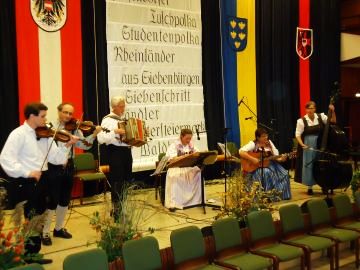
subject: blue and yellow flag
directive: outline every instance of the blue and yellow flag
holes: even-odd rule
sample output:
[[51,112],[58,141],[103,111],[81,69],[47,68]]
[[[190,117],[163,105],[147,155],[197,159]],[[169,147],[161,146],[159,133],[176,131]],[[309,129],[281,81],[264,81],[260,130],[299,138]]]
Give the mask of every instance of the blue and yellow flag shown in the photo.
[[257,126],[255,114],[256,116],[256,57],[255,34],[255,1],[249,0],[221,0],[221,6],[222,40],[223,68],[225,110],[225,122],[227,127],[231,128],[228,135],[228,140],[234,141],[237,145],[242,145],[254,139],[254,132]]

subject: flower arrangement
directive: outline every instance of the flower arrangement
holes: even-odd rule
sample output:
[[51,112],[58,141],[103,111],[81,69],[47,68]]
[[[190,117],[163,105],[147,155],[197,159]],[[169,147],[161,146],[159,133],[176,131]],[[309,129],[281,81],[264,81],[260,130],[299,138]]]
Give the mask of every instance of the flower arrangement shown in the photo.
[[26,254],[25,243],[29,242],[32,236],[39,233],[42,229],[43,219],[43,215],[35,216],[30,220],[23,220],[23,214],[24,202],[17,204],[11,216],[11,223],[15,226],[10,229],[5,229],[5,221],[4,204],[6,197],[6,191],[4,188],[0,188],[0,269],[7,269],[24,264],[26,259],[33,258],[40,258],[43,256],[39,254]]
[[99,247],[106,251],[108,257],[108,261],[111,262],[121,257],[122,246],[125,241],[133,239],[141,238],[146,231],[151,233],[155,230],[152,227],[146,230],[142,229],[144,227],[145,217],[144,211],[146,207],[146,200],[138,197],[142,195],[136,193],[136,186],[130,186],[124,189],[122,199],[119,203],[118,207],[114,207],[118,213],[112,213],[112,215],[118,216],[116,223],[113,217],[109,216],[111,211],[108,202],[106,205],[105,211],[102,213],[96,211],[91,218],[90,223],[93,228],[99,235],[99,239],[97,242],[98,247]]
[[280,192],[274,189],[269,191],[264,191],[259,181],[254,181],[247,178],[243,176],[243,174],[240,170],[236,170],[231,177],[229,177],[227,184],[228,184],[228,188],[227,192],[223,194],[223,206],[220,213],[215,217],[216,219],[221,218],[225,216],[231,216],[236,218],[242,223],[244,223],[246,217],[250,212],[254,211],[258,211],[262,209],[274,210],[272,203],[280,200]]
[[24,238],[23,232],[18,226],[12,229],[6,230],[4,229],[5,223],[5,217],[3,204],[6,197],[6,193],[5,189],[1,188],[0,191],[0,269],[6,269],[17,266],[23,264],[22,257],[25,251],[24,248],[24,243],[25,239]]

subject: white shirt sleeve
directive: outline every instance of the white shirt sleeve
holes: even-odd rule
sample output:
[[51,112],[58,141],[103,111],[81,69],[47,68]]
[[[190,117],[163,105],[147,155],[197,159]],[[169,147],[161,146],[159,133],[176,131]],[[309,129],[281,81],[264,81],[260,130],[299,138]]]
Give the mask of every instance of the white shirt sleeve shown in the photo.
[[68,159],[69,155],[69,151],[71,150],[71,147],[65,147],[65,145],[59,146],[57,146],[55,142],[52,143],[53,138],[48,138],[48,148],[51,147],[48,156],[48,161],[53,164],[56,165],[62,165],[66,163]]
[[240,151],[249,152],[253,151],[255,149],[255,145],[254,141],[251,141],[247,143],[247,144],[240,148]]
[[86,137],[85,138],[81,130],[78,130],[75,135],[79,137],[81,140],[85,140],[89,145],[85,145],[83,141],[78,141],[75,145],[75,147],[85,150],[87,150],[91,148],[93,143],[95,139],[95,137],[91,134]]
[[327,123],[327,119],[328,119],[327,115],[326,115],[323,113],[320,114],[320,115],[323,122],[325,125]]
[[116,135],[114,131],[114,127],[112,119],[109,117],[105,118],[104,118],[101,123],[101,126],[111,130],[110,132],[106,132],[102,131],[98,133],[97,137],[99,144],[111,144],[115,139],[116,141]]
[[279,151],[278,150],[275,146],[271,140],[269,140],[269,142],[271,146],[273,153],[273,155],[276,155],[274,156],[279,155]]
[[21,163],[18,162],[18,158],[20,150],[24,141],[20,133],[12,131],[10,134],[2,150],[0,157],[0,162],[1,166],[4,170],[8,176],[15,178],[22,177],[27,178],[31,171],[24,168]]
[[176,143],[172,143],[167,150],[166,155],[167,157],[172,158],[177,156],[177,154]]
[[295,137],[300,137],[304,131],[304,123],[302,118],[298,119],[297,121],[295,135]]

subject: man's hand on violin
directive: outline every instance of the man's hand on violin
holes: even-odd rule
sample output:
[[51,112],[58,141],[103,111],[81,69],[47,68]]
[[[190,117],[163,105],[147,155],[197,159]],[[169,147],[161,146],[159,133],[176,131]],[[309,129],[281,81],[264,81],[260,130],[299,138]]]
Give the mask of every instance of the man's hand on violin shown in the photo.
[[68,147],[72,146],[72,145],[77,143],[78,142],[80,138],[77,136],[72,135],[71,134],[70,139],[66,144],[65,146]]
[[29,178],[33,178],[37,180],[35,181],[39,181],[42,173],[41,171],[31,171],[29,175]]

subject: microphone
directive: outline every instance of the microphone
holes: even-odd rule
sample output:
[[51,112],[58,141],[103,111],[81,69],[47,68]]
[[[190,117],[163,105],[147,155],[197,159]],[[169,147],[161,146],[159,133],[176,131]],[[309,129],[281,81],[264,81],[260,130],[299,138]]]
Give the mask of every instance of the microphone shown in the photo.
[[197,136],[197,140],[200,140],[199,131],[198,127],[195,127],[195,129]]
[[245,120],[249,120],[254,118],[252,117],[251,115],[250,117],[246,117]]
[[239,107],[242,102],[243,102],[244,96],[243,96],[238,104]]

